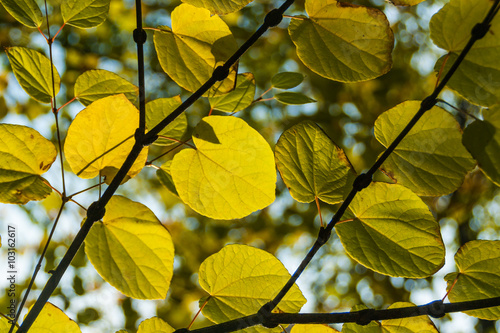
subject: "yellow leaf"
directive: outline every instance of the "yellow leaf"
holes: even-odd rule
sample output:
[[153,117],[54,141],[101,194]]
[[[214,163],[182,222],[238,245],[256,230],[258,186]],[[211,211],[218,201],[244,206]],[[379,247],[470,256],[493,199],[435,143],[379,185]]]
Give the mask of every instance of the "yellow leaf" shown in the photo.
[[[290,278],[290,274],[279,260],[268,252],[250,246],[233,244],[225,246],[222,250],[206,259],[200,266],[199,277],[200,286],[209,293],[210,297],[200,300],[200,305],[208,300],[202,311],[203,315],[217,324],[248,315],[254,314],[266,303],[273,299]],[[282,301],[278,305],[275,311],[298,312],[306,301],[297,285],[293,285]],[[269,332],[270,330],[256,326],[244,330],[244,332]],[[281,332],[281,328],[271,330],[271,332]]]
[[203,215],[217,219],[232,219],[244,217],[257,210],[265,208],[274,201],[276,174],[273,153],[265,139],[245,122],[238,118],[226,116],[210,116],[202,119],[195,129],[193,135],[193,141],[197,149],[186,149],[176,154],[171,165],[170,170],[174,183],[180,198],[193,209]]
[[[188,91],[195,91],[209,79],[216,67],[223,64],[237,49],[237,44],[231,32],[225,22],[217,16],[210,16],[209,10],[192,6],[188,4],[182,4],[175,8],[171,15],[172,29],[165,27],[158,27],[162,30],[154,32],[154,42],[160,64],[164,70],[175,82]],[[210,96],[224,94],[235,88],[236,71],[232,70],[228,78],[221,82],[216,83],[206,95]]]
[[[100,171],[106,178],[106,183],[110,183],[130,152],[134,144],[134,134],[139,122],[139,111],[124,95],[120,94],[100,99],[94,102],[76,116],[69,128],[64,147],[66,158],[73,172],[82,178],[92,178],[98,176]],[[148,149],[144,148],[129,171],[125,180],[133,177],[139,173],[145,164]]]
[[171,326],[161,319],[157,317],[153,317],[145,320],[140,323],[137,333],[171,333],[175,331]]
[[31,333],[59,333],[63,332],[68,333],[81,333],[81,331],[76,323],[68,317],[62,310],[50,303],[46,303],[42,310],[34,322],[32,326],[29,331]]
[[48,182],[39,176],[47,171],[55,160],[57,155],[54,145],[33,129],[25,126],[6,124],[0,124],[0,202],[18,204],[24,204],[32,200],[41,200],[50,194],[52,190],[47,184]]
[[98,272],[105,280],[127,296],[139,299],[165,299],[173,272],[174,247],[170,234],[153,213],[146,206],[121,196],[113,196],[106,207],[106,212],[102,220],[94,223],[85,241],[85,252]]

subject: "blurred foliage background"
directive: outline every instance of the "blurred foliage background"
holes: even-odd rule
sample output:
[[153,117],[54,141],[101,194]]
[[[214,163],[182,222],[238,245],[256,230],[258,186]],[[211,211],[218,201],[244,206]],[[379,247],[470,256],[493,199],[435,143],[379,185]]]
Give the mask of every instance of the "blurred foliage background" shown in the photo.
[[[242,243],[258,247],[276,255],[291,272],[295,269],[314,241],[320,224],[316,205],[294,202],[278,175],[277,200],[269,207],[238,221],[216,221],[200,216],[185,206],[159,183],[154,168],[149,167],[119,189],[118,193],[145,204],[152,209],[172,234],[176,251],[174,275],[168,297],[161,301],[140,301],[127,298],[103,281],[90,264],[81,249],[50,300],[78,322],[83,332],[112,332],[124,328],[133,333],[141,320],[157,315],[176,328],[187,327],[198,308],[198,300],[205,295],[198,284],[197,271],[202,261],[228,243]],[[428,0],[415,7],[399,8],[381,0],[352,0],[356,4],[377,7],[385,12],[395,33],[396,42],[393,54],[394,65],[389,73],[375,80],[353,84],[333,82],[316,75],[300,63],[287,31],[288,18],[264,35],[241,59],[238,72],[250,71],[255,75],[257,86],[256,98],[270,87],[271,76],[282,71],[297,71],[306,75],[306,81],[295,89],[315,99],[317,103],[298,106],[286,106],[273,100],[256,103],[237,114],[260,132],[273,147],[284,130],[305,119],[316,121],[335,142],[343,148],[358,173],[370,167],[383,148],[373,137],[374,120],[384,111],[406,100],[421,100],[431,92],[436,82],[434,63],[444,51],[437,49],[429,38],[428,23],[431,17],[447,1]],[[500,190],[475,169],[456,193],[438,198],[424,198],[440,223],[447,248],[447,265],[432,278],[418,280],[386,277],[368,270],[351,260],[345,253],[336,235],[323,247],[299,280],[299,286],[309,301],[302,311],[348,311],[353,305],[362,304],[379,309],[398,301],[411,301],[420,305],[441,298],[447,293],[443,276],[454,269],[453,255],[462,244],[474,239],[500,239]],[[64,83],[57,99],[57,107],[72,99],[75,80],[84,71],[97,68],[110,70],[137,84],[136,47],[131,34],[135,26],[134,0],[112,0],[108,19],[97,28],[84,30],[65,26],[54,43],[55,64]],[[60,204],[56,193],[41,202],[31,202],[24,206],[0,205],[1,233],[5,231],[7,223],[16,225],[19,267],[17,297],[26,287]],[[2,122],[30,125],[56,143],[54,118],[49,107],[30,99],[18,85],[5,54],[0,54],[0,117]],[[78,230],[86,211],[71,203],[65,209],[27,304],[32,304],[48,279],[48,271],[55,268]],[[184,99],[188,94],[171,81],[159,65],[152,42],[152,32],[148,30],[148,40],[145,46],[147,100],[178,95]],[[259,27],[266,13],[282,2],[256,0],[240,11],[223,17],[231,29],[240,45]],[[3,48],[10,46],[27,46],[48,54],[47,44],[39,32],[17,23],[4,9],[0,7],[0,43]],[[500,323],[477,320],[464,314],[453,314],[434,322],[442,332],[495,332],[500,330]],[[144,26],[170,25],[170,13],[181,1],[143,0]],[[207,100],[202,98],[186,111],[191,130],[211,110]],[[440,97],[449,103],[479,117],[481,110],[447,90]],[[76,101],[62,109],[60,121],[63,136],[71,121],[83,106]],[[62,22],[59,9],[61,0],[48,0],[51,35],[58,30]],[[68,167],[66,174],[69,194],[96,184],[97,180],[82,180],[71,174]],[[99,196],[99,189],[94,189],[74,198],[86,207]],[[59,164],[55,162],[46,178],[57,188],[61,188]],[[287,15],[305,14],[303,0],[296,0]],[[464,127],[471,119],[441,103]],[[328,221],[337,207],[321,204],[322,216]],[[152,146],[149,161],[169,148]],[[3,287],[0,291],[0,304],[8,304],[8,297]],[[172,157],[175,150],[153,163],[158,166]],[[209,325],[206,319],[198,318],[193,328]],[[377,179],[388,181],[380,172]],[[41,30],[48,32],[46,23]]]

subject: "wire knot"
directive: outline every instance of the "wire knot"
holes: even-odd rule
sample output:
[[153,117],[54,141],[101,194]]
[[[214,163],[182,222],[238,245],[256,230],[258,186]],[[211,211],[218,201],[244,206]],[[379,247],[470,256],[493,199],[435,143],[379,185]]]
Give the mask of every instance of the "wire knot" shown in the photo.
[[95,221],[101,220],[105,214],[105,208],[101,206],[100,202],[99,201],[95,201],[88,207],[87,214],[87,219],[91,219]]
[[319,231],[317,241],[321,246],[325,244],[328,240],[330,238],[331,232],[331,231],[323,227],[321,227]]
[[433,317],[434,318],[440,318],[446,315],[444,305],[442,300],[438,300],[428,304],[427,306],[429,310],[429,316]]
[[489,30],[491,25],[485,22],[481,23],[479,23],[474,26],[471,32],[473,38],[476,40],[482,39],[485,36]]
[[143,44],[145,43],[147,39],[147,35],[145,30],[141,29],[135,29],[133,32],[133,37],[134,41],[138,44]]
[[218,66],[214,71],[212,75],[213,78],[217,81],[222,81],[227,78],[229,74],[229,70],[223,66]]
[[269,27],[273,27],[278,25],[282,20],[283,16],[279,9],[273,9],[265,16],[264,23]]
[[370,175],[363,173],[359,175],[358,175],[354,181],[353,184],[353,189],[355,189],[357,193],[358,192],[369,186],[372,181],[372,179],[371,175]]
[[427,97],[422,101],[421,106],[422,111],[426,112],[427,111],[431,109],[437,102],[436,98],[432,95]]
[[270,318],[271,312],[274,307],[271,301],[262,306],[259,310],[257,314],[257,315],[261,321],[261,325],[267,328],[273,328],[278,326],[278,324],[273,322],[269,320]]
[[191,332],[186,328],[181,328],[183,329],[179,329],[175,331],[173,332],[175,333],[186,333]]

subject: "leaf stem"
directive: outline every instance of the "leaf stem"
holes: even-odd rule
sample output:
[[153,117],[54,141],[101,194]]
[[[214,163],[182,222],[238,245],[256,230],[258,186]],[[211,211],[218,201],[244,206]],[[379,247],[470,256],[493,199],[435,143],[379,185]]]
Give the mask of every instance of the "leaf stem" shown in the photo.
[[210,299],[211,297],[211,295],[209,295],[205,301],[196,314],[192,320],[187,328],[189,330],[199,315]]

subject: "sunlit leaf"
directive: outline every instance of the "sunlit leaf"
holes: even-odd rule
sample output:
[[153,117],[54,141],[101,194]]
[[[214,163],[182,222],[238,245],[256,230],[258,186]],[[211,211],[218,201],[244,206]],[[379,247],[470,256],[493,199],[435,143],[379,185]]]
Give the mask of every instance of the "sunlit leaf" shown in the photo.
[[315,102],[317,101],[301,93],[297,92],[283,92],[281,93],[275,94],[275,99],[280,102],[284,104],[288,104],[295,105],[311,103]]
[[85,241],[85,252],[98,272],[105,280],[127,296],[140,299],[165,299],[173,272],[174,249],[172,240],[168,231],[151,211],[146,206],[121,196],[113,196],[106,207],[106,212],[102,220],[94,223]]
[[171,327],[171,326],[161,319],[157,317],[153,317],[145,320],[140,323],[137,333],[172,333],[176,330],[175,329]]
[[[342,330],[343,333],[438,333],[436,328],[428,316],[416,316],[418,317],[403,318],[399,319],[383,320],[381,322],[373,321],[367,325],[363,326],[353,323],[347,323],[343,325]],[[416,306],[412,303],[408,302],[397,302],[388,307],[389,309],[398,308],[411,307]],[[352,309],[352,311],[359,311],[368,308],[364,306],[357,306]]]
[[265,208],[274,201],[276,177],[273,154],[268,144],[262,136],[241,119],[227,116],[211,116],[203,118],[194,130],[193,139],[196,149],[185,149],[175,155],[170,169],[175,186],[181,199],[193,209],[203,215],[217,219],[232,219],[244,217],[257,210]]
[[[73,172],[82,178],[93,178],[100,174],[106,177],[106,183],[110,183],[130,152],[135,141],[133,137],[139,122],[139,111],[124,95],[120,94],[100,99],[92,103],[75,117],[68,130],[64,148],[66,158]],[[126,180],[133,177],[141,171],[145,164],[148,149],[144,148],[127,174]]]
[[311,121],[304,121],[292,127],[283,133],[277,143],[275,149],[276,164],[283,180],[290,191],[291,197],[300,202],[312,202],[316,197],[325,202],[333,204],[343,201],[344,197],[350,190],[356,174],[353,168],[342,149],[335,144],[318,125]]
[[353,200],[343,218],[345,222],[338,223],[335,228],[346,251],[351,257],[363,265],[379,273],[391,276],[400,277],[422,278],[432,275],[443,266],[445,251],[438,224],[427,206],[418,196],[408,189],[397,184],[373,183],[356,196]]
[[[226,246],[216,254],[210,256],[201,264],[199,272],[199,284],[210,296],[199,301],[201,306],[206,300],[207,302],[202,311],[203,315],[215,323],[220,323],[248,315],[255,314],[262,306],[273,298],[285,284],[291,276],[280,261],[268,252],[250,246],[234,244]],[[294,285],[274,311],[297,312],[307,302],[298,287]],[[256,326],[243,331],[248,332],[282,332],[280,328],[271,330]]]
[[[467,243],[458,250],[455,256],[455,262],[458,268],[458,272],[454,273],[450,273],[445,276],[447,283],[447,290],[452,289],[448,296],[450,302],[459,302],[485,299],[495,297],[500,297],[500,285],[498,282],[500,279],[500,241],[475,240]],[[483,319],[492,320],[496,320],[500,319],[500,307],[493,307],[478,310],[474,310],[465,312],[469,315]]]
[[[179,85],[189,91],[195,91],[209,79],[216,67],[223,64],[237,49],[237,44],[231,32],[225,22],[217,16],[211,16],[208,10],[192,6],[188,4],[181,4],[173,10],[171,15],[172,29],[164,26],[160,27],[161,31],[156,30],[154,34],[154,42],[160,64],[165,72]],[[228,78],[221,82],[217,82],[206,95],[213,96],[226,93],[235,88],[236,71],[232,70]]]
[[[452,115],[438,107],[434,107],[427,111],[382,165],[382,170],[395,181],[409,188],[419,195],[436,196],[448,194],[456,190],[463,182],[466,174],[474,167],[475,163],[470,155],[462,144],[462,135],[459,125]],[[407,101],[383,113],[375,122],[375,136],[385,147],[389,146],[418,111],[420,102],[416,101]]]
[[465,129],[463,137],[463,143],[468,150],[477,161],[484,174],[493,182],[498,186],[500,186],[500,108],[496,107],[483,111],[483,115],[484,121],[477,120],[471,124]]
[[25,126],[5,124],[0,124],[0,202],[18,204],[24,204],[32,200],[40,200],[48,196],[52,190],[45,179],[40,176],[47,171],[55,160],[57,155],[55,147],[50,141],[46,139],[33,129]]
[[245,73],[237,75],[237,82],[236,86],[234,90],[222,96],[214,97],[209,98],[210,105],[213,109],[221,111],[230,113],[235,112],[242,110],[251,105],[254,99],[255,95],[255,79],[253,73]]
[[171,193],[177,196],[179,196],[175,187],[171,174],[170,170],[172,162],[172,160],[170,160],[166,162],[156,171],[156,174],[161,184],[165,186]]
[[[483,38],[477,41],[447,85],[472,103],[485,106],[490,106],[500,101],[500,63],[497,58],[500,53],[500,20],[494,19],[491,24],[490,32]],[[443,56],[437,63],[435,68],[436,72],[440,71],[444,60],[447,59],[446,65],[441,77],[445,75],[459,54],[463,50],[471,35],[472,28],[478,23],[482,21],[493,4],[491,0],[479,0],[475,1],[461,0],[453,0],[448,3],[436,14],[432,18],[430,22],[430,35],[435,44],[449,52],[449,60],[447,55]]]
[[215,14],[222,15],[238,11],[239,10],[254,0],[181,0],[184,2],[197,7],[205,8],[210,10],[211,14]]
[[301,324],[295,324],[290,332],[291,333],[335,333],[340,331],[325,325],[317,324],[309,324],[305,325]]
[[[179,95],[171,98],[162,98],[151,101],[146,104],[146,127],[150,130],[170,114],[179,106],[183,103]],[[157,145],[167,145],[176,144],[183,138],[188,126],[186,114],[183,112],[172,122],[161,131],[159,133],[159,138],[153,143]]]
[[273,87],[281,89],[290,89],[295,87],[302,83],[304,79],[304,75],[300,73],[292,72],[282,72],[273,76],[271,80],[271,83]]
[[50,303],[46,303],[38,316],[31,327],[29,331],[33,333],[58,333],[62,332],[73,333],[80,333],[81,331],[76,323],[67,316],[62,310]]
[[[20,85],[31,97],[40,102],[45,103],[50,103],[53,95],[51,64],[50,60],[44,55],[34,50],[23,47],[8,47],[6,51],[14,73]],[[56,68],[52,65],[54,76],[54,82],[55,96],[58,93],[60,85],[60,78]]]
[[362,81],[372,79],[388,72],[392,65],[391,54],[394,42],[393,33],[383,12],[375,8],[358,6],[347,2],[338,2],[334,0],[306,0],[305,7],[309,17],[302,17],[292,18],[289,27],[289,32],[293,42],[297,47],[297,53],[302,62],[314,72],[329,79],[345,82]]
[[138,92],[138,88],[130,82],[115,74],[106,70],[99,69],[97,70],[90,70],[85,72],[77,78],[74,88],[74,92],[75,96],[83,105],[87,106],[93,102],[101,98],[122,93],[133,103],[137,98]]
[[103,23],[108,14],[110,4],[110,0],[64,0],[61,5],[61,14],[65,23],[65,24],[81,28],[90,28],[95,27]]
[[388,0],[392,3],[397,6],[413,6],[418,4],[426,0]]
[[34,28],[40,27],[43,22],[43,18],[42,13],[35,0],[0,0],[0,2],[9,13],[11,15],[18,21],[24,25],[29,27]]

